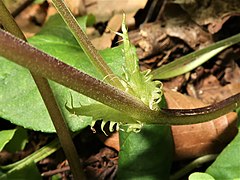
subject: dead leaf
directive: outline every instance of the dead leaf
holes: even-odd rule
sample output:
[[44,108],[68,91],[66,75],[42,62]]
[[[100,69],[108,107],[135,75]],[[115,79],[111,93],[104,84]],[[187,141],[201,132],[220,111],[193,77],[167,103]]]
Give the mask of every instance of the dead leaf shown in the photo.
[[103,135],[99,135],[99,139],[107,146],[113,148],[119,152],[120,151],[119,138],[119,132],[115,132],[110,135],[108,136]]
[[115,14],[122,14],[123,12],[128,13],[134,13],[139,9],[144,7],[147,1],[148,0],[140,0],[136,1],[128,0],[121,1],[117,0],[106,1],[100,0],[85,0],[86,9],[88,14],[90,13],[96,16],[96,22],[100,22],[100,21],[104,22],[108,20]]
[[86,9],[84,0],[76,0],[78,1],[74,0],[66,0],[66,3],[69,8],[73,14],[73,15],[78,16],[87,14],[86,13]]
[[41,25],[45,22],[47,14],[48,3],[44,3],[40,5],[38,4],[33,4],[29,6],[16,17],[15,20],[24,34],[27,38],[32,36],[37,33],[41,29]]
[[167,35],[172,37],[176,37],[182,40],[188,44],[191,48],[195,50],[200,48],[205,47],[213,42],[211,35],[211,34],[204,30],[204,29],[191,19],[190,15],[183,10],[180,5],[174,4],[167,4],[165,8],[165,20],[166,25],[165,30]]
[[[233,83],[222,86],[216,77],[212,75],[209,75],[200,82],[198,84],[196,87],[192,88],[194,90],[191,90],[191,85],[189,84],[188,83],[187,88],[188,92],[190,95],[195,94],[196,97],[201,100],[205,103],[208,104],[212,104],[218,102],[227,98],[231,96],[240,92],[240,83]],[[240,78],[236,78],[236,81]]]
[[[175,160],[194,158],[207,154],[212,153],[216,153],[220,152],[223,148],[235,135],[237,131],[236,125],[237,117],[236,113],[233,112],[208,122],[190,125],[172,126],[172,131],[174,140],[175,148]],[[200,100],[175,92],[169,90],[165,90],[164,94],[169,108],[182,109],[186,109],[203,107],[207,105],[203,103]]]
[[185,53],[190,52],[191,49],[196,50],[205,47],[213,42],[211,34],[207,32],[190,18],[190,17],[179,5],[175,4],[167,4],[164,10],[164,20],[156,22],[150,23],[142,24],[137,31],[129,32],[129,36],[131,41],[137,48],[137,54],[139,59],[143,59],[158,55],[166,54],[162,59],[169,59],[169,56],[176,52],[181,52]]
[[[122,14],[117,14],[113,16],[108,23],[107,27],[105,31],[101,37],[96,38],[92,40],[92,42],[96,49],[101,50],[108,48],[110,48],[112,44],[112,40],[115,38],[116,34],[115,32],[119,31],[120,27],[121,29],[122,19]],[[112,30],[113,32],[109,31]]]
[[231,67],[227,67],[225,70],[224,80],[229,83],[240,83],[240,67],[236,64],[238,63],[233,62],[233,65]]
[[[122,21],[122,13],[120,14],[116,14],[110,19],[108,23],[105,31],[101,37],[96,38],[91,41],[95,47],[96,49],[101,50],[108,48],[109,48],[112,46],[112,42],[115,37],[116,37],[116,33],[113,32],[117,32],[121,29]],[[127,14],[126,15],[126,21],[127,27],[131,26],[132,24],[130,23],[133,23],[132,20],[134,17],[134,13],[129,13]]]
[[203,0],[201,1],[197,1],[196,0],[194,4],[181,4],[181,6],[191,17],[194,21],[200,25],[207,25],[208,27],[209,32],[213,34],[219,31],[222,27],[222,26],[230,17],[238,15],[239,17],[240,11],[240,1],[238,0]]

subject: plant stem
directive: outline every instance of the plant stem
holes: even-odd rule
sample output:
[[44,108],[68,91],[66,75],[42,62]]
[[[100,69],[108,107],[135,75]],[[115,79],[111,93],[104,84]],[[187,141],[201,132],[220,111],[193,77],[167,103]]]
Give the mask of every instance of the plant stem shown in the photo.
[[212,120],[228,113],[239,107],[240,107],[240,93],[238,93],[224,100],[214,104],[200,108],[190,109],[161,109],[163,114],[164,112],[168,117],[169,121],[171,125],[191,124],[192,124],[205,122],[211,120]]
[[192,124],[204,122],[211,120],[227,113],[240,106],[240,93],[214,105],[195,109],[163,109],[160,111],[152,111],[138,99],[114,87],[96,79],[74,68],[39,50],[35,48],[23,41],[0,29],[0,54],[4,57],[22,66],[31,70],[45,78],[50,79],[69,88],[109,106],[126,114],[144,123],[150,123],[166,125],[177,125]]
[[208,154],[210,155],[206,155],[198,158],[193,161],[183,168],[181,169],[171,176],[170,175],[170,180],[176,180],[181,179],[181,178],[189,173],[196,168],[200,167],[202,164],[215,160],[217,158],[218,154]]
[[52,2],[60,14],[67,25],[70,29],[77,41],[83,50],[90,60],[91,62],[97,69],[105,78],[106,82],[107,82],[112,85],[121,89],[124,89],[118,77],[114,74],[110,68],[103,59],[103,58],[93,45],[89,39],[81,28],[69,9],[66,5],[63,0],[52,0]]
[[[69,165],[73,174],[73,176],[77,179],[81,178],[81,180],[85,178],[82,166],[81,166],[77,151],[72,140],[72,138],[68,128],[61,113],[59,109],[53,93],[47,79],[37,75],[32,70],[31,74],[35,82],[44,102],[54,125],[60,142],[62,146],[66,156],[69,162]],[[22,32],[5,6],[2,1],[3,0],[0,0],[0,16],[1,22],[5,29],[25,41],[26,41],[26,39]]]
[[3,0],[0,0],[0,23],[3,27],[4,25],[5,30],[6,30],[14,35],[19,38],[25,41],[26,41],[26,39],[19,27],[16,23],[12,16],[2,1]]
[[128,94],[114,87],[92,77],[80,71],[73,67],[68,65],[49,55],[37,49],[25,42],[13,36],[7,32],[0,30],[0,54],[5,57],[14,62],[32,71],[41,76],[46,78],[57,82],[80,93],[105,104],[133,117],[137,119],[147,119],[152,118],[152,111],[144,104],[140,100],[135,97]]
[[69,130],[66,123],[65,123],[64,119],[55,99],[54,95],[48,82],[46,79],[38,76],[34,76],[35,81],[39,91],[47,108],[57,133],[59,140],[69,163],[70,168],[74,178],[77,179],[85,179],[85,174],[82,166],[76,149],[74,144]]

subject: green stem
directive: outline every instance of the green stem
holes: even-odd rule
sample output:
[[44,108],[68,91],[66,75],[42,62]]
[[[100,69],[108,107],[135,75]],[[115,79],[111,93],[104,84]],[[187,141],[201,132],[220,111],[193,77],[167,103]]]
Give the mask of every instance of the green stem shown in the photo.
[[[35,82],[44,102],[51,118],[54,125],[61,144],[65,153],[66,156],[69,162],[70,167],[74,177],[77,179],[82,178],[80,179],[84,179],[84,173],[78,157],[77,151],[73,143],[71,135],[62,115],[59,109],[53,93],[47,79],[37,75],[32,70],[31,74]],[[0,16],[1,22],[5,29],[25,41],[26,41],[26,39],[22,32],[5,6],[1,0],[0,1]]]
[[210,154],[208,155],[207,155],[200,157],[196,159],[186,166],[185,167],[181,169],[171,176],[170,175],[170,180],[176,180],[181,179],[181,178],[189,173],[194,170],[194,169],[202,166],[202,164],[215,160],[217,158],[218,154]]
[[142,122],[166,125],[177,125],[192,124],[204,122],[214,119],[231,111],[240,106],[240,93],[214,105],[201,108],[184,110],[182,109],[163,109],[160,111],[152,111],[138,99],[116,88],[94,78],[68,65],[45,53],[35,48],[23,41],[0,29],[0,54],[4,57],[22,66],[31,70],[45,78],[50,79],[91,98],[103,103],[132,117]]
[[124,89],[119,79],[112,71],[103,59],[103,58],[96,49],[91,42],[79,25],[78,23],[66,5],[63,0],[52,0],[52,2],[62,17],[65,22],[68,26],[79,44],[92,63],[97,69],[105,78],[106,82],[107,82],[112,85],[121,89]]
[[59,140],[69,163],[70,168],[74,178],[77,179],[85,179],[85,174],[82,166],[76,149],[71,136],[70,132],[66,123],[65,122],[61,112],[55,99],[54,95],[48,82],[46,79],[38,76],[33,76],[39,91],[47,108],[57,133]]

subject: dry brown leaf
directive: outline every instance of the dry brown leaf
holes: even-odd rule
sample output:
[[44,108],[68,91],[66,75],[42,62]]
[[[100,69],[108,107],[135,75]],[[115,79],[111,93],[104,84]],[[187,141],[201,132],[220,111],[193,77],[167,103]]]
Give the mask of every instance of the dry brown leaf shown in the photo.
[[[204,102],[204,103],[209,104],[215,103],[225,99],[231,96],[240,92],[240,83],[234,83],[228,84],[224,86],[221,85],[219,81],[215,76],[211,75],[209,75],[209,76],[203,79],[194,89],[194,94],[196,94],[196,97]],[[193,94],[190,90],[190,83],[187,87],[188,92],[191,96]],[[237,79],[236,76],[237,75],[233,76]],[[238,80],[234,81],[236,82]]]
[[[95,47],[96,49],[101,50],[108,48],[110,48],[112,46],[112,42],[116,35],[116,33],[113,33],[119,31],[121,27],[122,23],[122,14],[115,14],[109,21],[105,31],[101,37],[96,38],[92,40],[91,41]],[[126,17],[127,27],[129,27],[128,21],[129,22],[131,23],[131,19],[133,19],[134,15],[134,13],[129,13],[125,15],[127,16]]]
[[166,23],[165,28],[164,28],[167,35],[172,37],[176,37],[182,40],[188,44],[191,48],[195,50],[200,48],[205,47],[213,42],[212,39],[211,35],[195,22],[192,20],[188,13],[185,12],[179,5],[175,4],[168,4],[165,8],[165,19]]
[[16,17],[15,20],[24,34],[27,38],[32,36],[38,32],[41,28],[41,26],[44,22],[46,18],[47,14],[47,5],[46,3],[41,5],[37,4],[33,4],[29,6]]
[[74,0],[65,0],[67,5],[71,11],[75,16],[85,15],[86,13],[86,9],[85,5],[84,0],[76,0],[78,1]]
[[143,8],[145,5],[147,1],[148,0],[140,0],[136,1],[128,0],[121,1],[117,0],[105,1],[107,0],[85,0],[85,2],[87,13],[90,13],[96,16],[96,20],[97,22],[101,21],[104,22],[108,20],[115,14],[120,14],[124,12],[127,13],[134,13],[141,8]]
[[229,83],[240,83],[240,67],[236,64],[238,63],[232,62],[233,65],[231,67],[227,67],[225,70],[224,80]]
[[107,27],[105,31],[101,37],[96,38],[92,40],[92,42],[96,49],[101,50],[108,48],[110,48],[112,44],[112,40],[115,38],[116,34],[108,30],[111,30],[115,32],[116,32],[120,29],[122,22],[122,14],[117,14],[113,16],[108,23]]
[[[199,157],[199,156],[211,153],[217,153],[222,150],[223,147],[233,138],[237,131],[236,125],[237,117],[236,113],[233,112],[218,118],[214,120],[208,122],[191,125],[172,126],[172,131],[174,140],[175,148],[175,158],[176,160],[192,158]],[[207,106],[199,100],[179,93],[168,90],[166,90],[164,94],[169,108],[180,109],[178,108],[185,109],[195,108]]]
[[239,16],[240,14],[240,1],[238,0],[203,0],[201,1],[197,1],[196,0],[194,4],[181,4],[181,5],[184,9],[191,17],[194,21],[200,25],[208,25],[208,30],[213,34],[219,31],[222,27],[222,26],[230,17],[235,16]]
[[113,148],[118,151],[120,151],[119,136],[119,132],[115,132],[110,135],[108,136],[103,135],[99,135],[99,139],[107,146]]

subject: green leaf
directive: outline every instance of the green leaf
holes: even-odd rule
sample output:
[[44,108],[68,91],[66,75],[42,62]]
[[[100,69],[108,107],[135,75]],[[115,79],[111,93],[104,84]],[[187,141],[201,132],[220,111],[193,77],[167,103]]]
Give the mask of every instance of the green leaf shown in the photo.
[[15,132],[13,137],[10,141],[5,147],[4,149],[8,151],[8,152],[12,152],[13,153],[18,151],[23,150],[28,141],[28,137],[27,130],[21,127],[18,127]]
[[39,172],[35,163],[33,162],[31,162],[26,165],[18,169],[18,168],[13,169],[15,170],[10,170],[9,172],[2,174],[0,174],[0,180],[10,180],[8,179],[15,180],[23,180],[28,179],[41,180],[42,178]]
[[[117,177],[121,180],[130,179],[138,180],[150,180],[169,179],[170,169],[171,166],[173,145],[170,127],[166,126],[152,125],[144,125],[139,133],[132,132],[120,131],[120,141],[121,149],[119,153],[119,167]],[[120,128],[124,128],[122,125]]]
[[[55,129],[35,84],[28,70],[21,67],[1,57],[0,58],[0,117],[10,121],[15,124],[34,130],[46,132],[55,132]],[[46,25],[41,32],[29,40],[29,42],[40,49],[81,70],[101,80],[105,79],[96,70],[89,61],[59,15],[51,17]],[[96,102],[93,100],[58,84],[50,81],[51,86],[64,116],[69,126],[72,131],[77,131],[91,124],[92,117],[82,116],[80,117],[70,113],[65,107],[65,103],[71,101],[71,96],[73,96],[75,106],[80,104],[84,105],[88,105]],[[121,67],[122,65],[122,54],[121,47],[111,49],[107,49],[101,52],[107,63],[112,69],[114,73],[121,75],[122,71]]]
[[189,180],[214,180],[214,178],[210,175],[206,173],[194,172],[196,173],[193,173],[189,176]]
[[233,36],[215,43],[205,48],[189,54],[178,59],[174,60],[174,61],[155,70],[151,72],[152,76],[153,74],[152,79],[166,79],[174,77],[183,74],[192,70],[207,61],[220,52],[230,46],[240,42],[240,34],[238,34]]
[[[140,180],[150,180],[169,179],[172,160],[173,154],[173,142],[171,130],[170,126],[162,126],[155,124],[144,124],[138,133],[132,131],[128,132],[129,127],[125,125],[120,126],[121,131],[119,131],[120,147],[118,167],[118,172],[117,177],[121,180],[129,179]],[[164,97],[159,104],[160,107],[166,107],[166,102]]]
[[13,129],[11,130],[4,130],[0,131],[0,151],[2,151],[2,150],[5,146],[12,138],[13,137],[16,130],[17,129]]
[[206,173],[210,174],[212,176],[216,179],[236,179],[240,177],[240,155],[239,157],[240,151],[240,133],[238,133],[238,134],[232,141],[220,154],[214,162],[206,171]]

